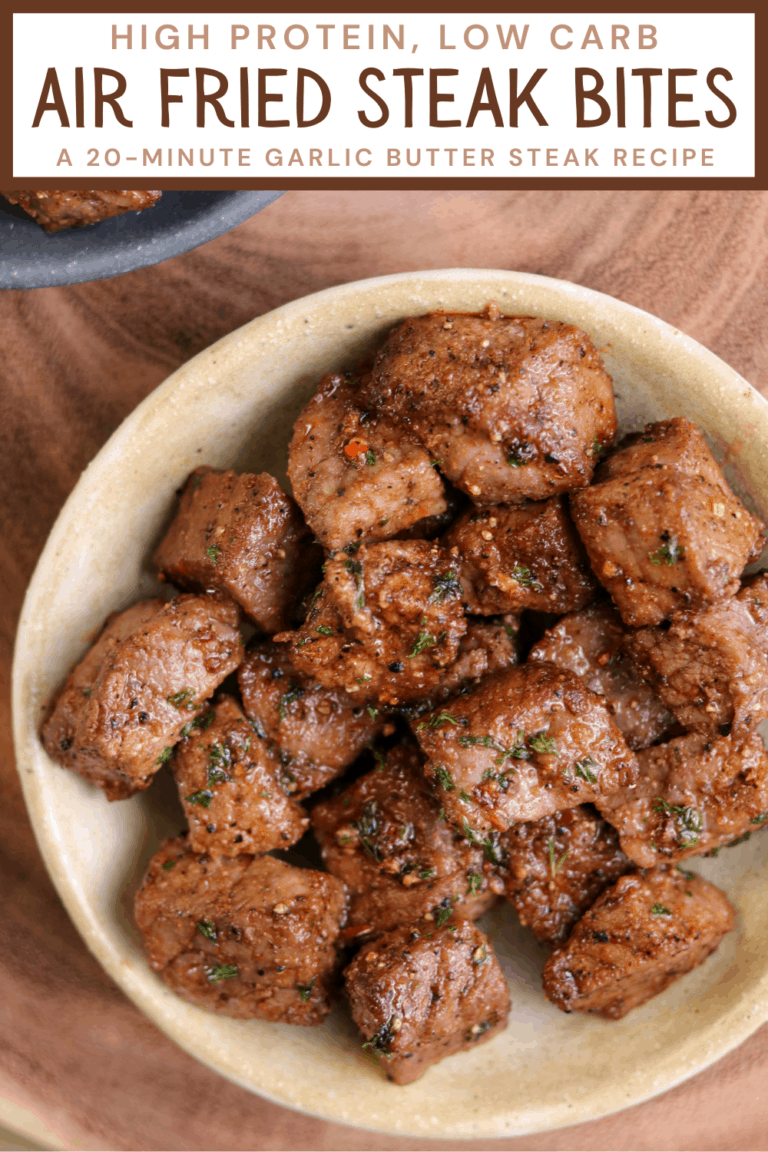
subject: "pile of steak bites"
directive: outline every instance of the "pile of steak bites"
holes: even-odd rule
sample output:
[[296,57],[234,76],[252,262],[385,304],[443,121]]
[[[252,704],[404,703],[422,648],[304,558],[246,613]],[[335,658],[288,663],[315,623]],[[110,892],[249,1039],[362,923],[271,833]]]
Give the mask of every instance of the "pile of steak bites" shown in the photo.
[[[551,952],[543,971],[544,992],[558,1008],[619,1018],[701,963],[734,925],[726,895],[680,863],[743,836],[768,820],[768,575],[741,576],[761,551],[763,526],[733,494],[699,431],[683,417],[662,421],[615,444],[616,423],[612,382],[586,333],[566,323],[502,315],[493,304],[481,315],[434,313],[398,323],[364,371],[327,375],[295,424],[288,465],[295,501],[271,477],[197,468],[186,483],[175,519],[154,558],[162,577],[184,591],[171,600],[148,600],[110,618],[99,640],[71,674],[42,733],[49,755],[119,799],[145,788],[166,761],[174,772],[190,829],[155,854],[135,904],[151,965],[175,992],[197,1005],[236,1017],[317,1025],[342,980],[365,1046],[397,1084],[413,1081],[433,1062],[489,1039],[508,1023],[509,992],[491,943],[473,922],[503,895]],[[315,836],[326,870],[298,867],[274,854]],[[244,648],[245,619],[256,637]]]

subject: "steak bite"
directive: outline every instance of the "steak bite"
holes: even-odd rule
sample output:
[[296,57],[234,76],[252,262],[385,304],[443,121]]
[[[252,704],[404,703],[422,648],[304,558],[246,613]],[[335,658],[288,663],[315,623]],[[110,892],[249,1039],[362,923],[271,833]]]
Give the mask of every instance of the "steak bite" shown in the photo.
[[564,613],[582,608],[592,600],[597,588],[582,544],[568,516],[561,496],[542,502],[465,511],[456,521],[441,540],[456,559],[465,593],[465,602],[470,612],[491,615],[526,608],[549,612]]
[[438,928],[434,921],[422,920],[389,933],[363,947],[343,974],[353,1018],[366,1040],[363,1046],[376,1057],[389,1080],[401,1085],[416,1081],[432,1063],[488,1040],[506,1026],[510,1007],[509,991],[489,940],[469,920],[452,918]]
[[638,762],[610,718],[605,702],[589,690],[578,676],[549,664],[537,663],[514,668],[485,679],[471,693],[451,700],[413,726],[428,761],[424,772],[449,820],[494,855],[484,833],[504,832],[516,821],[533,820],[608,794],[634,783]]
[[503,847],[507,860],[506,896],[515,908],[522,924],[530,926],[540,941],[555,945],[566,939],[573,926],[604,890],[634,866],[620,849],[617,833],[589,806],[582,806],[555,813],[538,821],[516,823],[503,838]]
[[154,205],[162,195],[162,191],[41,191],[15,190],[0,192],[11,204],[21,206],[46,232],[51,233],[73,227],[81,227],[132,211],[140,211]]
[[614,723],[624,736],[630,748],[637,750],[648,746],[662,736],[673,721],[670,713],[651,687],[640,675],[624,643],[628,634],[615,607],[607,601],[566,616],[551,627],[529,652],[529,662],[549,662],[579,675],[593,692],[604,697]]
[[443,483],[428,453],[416,439],[406,434],[384,414],[373,415],[362,396],[359,375],[328,374],[321,382],[317,392],[296,421],[289,451],[288,474],[296,497],[313,532],[327,549],[338,549],[357,540],[373,541],[390,538],[426,519],[443,514],[447,508]]
[[755,601],[759,598],[748,588],[734,598],[698,611],[682,611],[675,614],[668,628],[643,628],[628,638],[625,645],[639,670],[653,685],[659,696],[685,730],[714,735],[733,722],[735,712],[757,695],[768,693],[768,630]]
[[503,891],[503,881],[484,861],[483,852],[467,842],[446,823],[423,780],[419,750],[415,745],[400,745],[390,750],[385,762],[334,798],[315,805],[310,818],[328,871],[342,880],[351,896],[348,926],[364,928],[376,936],[424,917],[439,924],[453,912],[472,920],[488,909]]
[[243,648],[238,626],[240,613],[233,601],[219,595],[182,595],[168,602],[157,599],[146,600],[109,617],[98,640],[70,674],[41,733],[46,752],[59,764],[76,772],[103,788],[109,800],[121,799],[147,787],[188,725],[194,723],[206,700],[243,658]]
[[602,815],[617,829],[623,851],[638,865],[651,868],[657,863],[680,860],[703,853],[733,841],[768,821],[768,752],[758,729],[768,716],[764,697],[760,710],[735,724],[730,735],[711,738],[697,731],[638,753],[640,772],[635,787],[623,789],[597,802]]
[[267,751],[233,698],[225,696],[208,711],[200,715],[200,724],[177,746],[173,760],[173,769],[189,826],[189,845],[192,851],[230,854],[249,853],[255,854],[289,846],[299,840],[308,826],[309,820],[300,804],[288,797],[279,780],[280,764]]
[[238,673],[244,708],[260,741],[280,762],[280,777],[287,791],[301,798],[324,786],[346,769],[383,728],[386,721],[377,710],[341,690],[326,688],[297,671],[291,662],[285,645],[259,641],[249,652]]
[[617,431],[612,384],[590,339],[577,327],[556,321],[502,315],[494,304],[484,314],[435,313],[405,319],[394,328],[377,355],[368,391],[375,407],[421,441],[447,477],[481,506],[537,500],[588,486],[600,449],[611,443]]
[[432,695],[438,700],[444,700],[456,694],[464,694],[486,676],[513,666],[518,663],[518,651],[519,617],[513,614],[505,614],[496,618],[467,617],[467,631],[461,639],[456,659],[443,673]]
[[176,994],[197,1006],[232,1017],[305,1025],[319,1024],[328,1013],[338,964],[337,949],[347,901],[342,884],[332,876],[313,870],[293,867],[271,856],[200,856],[189,851],[184,838],[166,840],[152,859],[135,903],[135,915],[152,968]]
[[321,551],[312,541],[297,505],[268,473],[242,475],[201,466],[187,480],[176,515],[153,560],[165,577],[178,586],[191,589],[220,589],[233,597],[263,632],[272,633],[290,625],[292,611],[321,563]]
[[593,1012],[617,1020],[667,988],[675,979],[700,965],[719,945],[722,939],[734,926],[733,909],[723,892],[697,875],[663,867],[622,877],[602,894],[574,928],[568,940],[553,952],[543,970],[544,995],[563,1011]]
[[468,628],[461,600],[462,592],[450,554],[434,543],[423,541],[389,541],[360,547],[351,557],[341,552],[327,561],[325,576],[304,624],[297,632],[280,634],[277,641],[290,641],[290,659],[298,670],[328,688],[342,689],[362,700],[376,699],[388,706],[429,694],[458,653],[459,641]]
[[764,525],[746,509],[731,490],[699,430],[684,417],[647,425],[645,432],[632,435],[599,469],[593,485],[571,497],[571,514],[587,550],[594,571],[613,598],[625,623],[634,626],[657,625],[681,608],[695,609],[730,598],[739,591],[739,577],[746,563],[758,557],[763,546]]

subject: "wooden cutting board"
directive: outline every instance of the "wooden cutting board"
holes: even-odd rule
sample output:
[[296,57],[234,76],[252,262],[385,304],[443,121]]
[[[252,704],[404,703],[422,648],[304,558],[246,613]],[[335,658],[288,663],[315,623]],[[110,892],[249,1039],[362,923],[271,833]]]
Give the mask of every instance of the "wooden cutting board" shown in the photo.
[[[112,280],[0,296],[0,783],[0,1117],[13,1115],[31,1140],[77,1149],[427,1149],[446,1145],[397,1139],[338,1126],[271,1105],[223,1080],[174,1047],[117,989],[86,950],[46,876],[26,816],[13,761],[8,697],[13,636],[27,582],[55,517],[82,469],[135,405],[183,361],[251,318],[294,298],[343,281],[404,270],[459,266],[519,269],[572,280],[649,310],[709,347],[768,396],[768,192],[596,192],[531,191],[525,192],[293,192],[232,232],[185,256]],[[644,1105],[583,1126],[521,1139],[454,1144],[456,1149],[768,1149],[768,1029],[763,1028],[740,1048],[694,1080]]]

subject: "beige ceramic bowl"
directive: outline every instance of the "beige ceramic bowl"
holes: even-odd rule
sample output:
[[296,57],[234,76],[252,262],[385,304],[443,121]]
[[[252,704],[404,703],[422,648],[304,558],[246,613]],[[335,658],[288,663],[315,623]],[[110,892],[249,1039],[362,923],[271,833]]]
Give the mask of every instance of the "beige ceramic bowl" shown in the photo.
[[620,1022],[563,1014],[545,1001],[539,984],[544,952],[505,907],[485,919],[511,987],[513,1009],[508,1029],[490,1043],[434,1066],[419,1082],[401,1089],[386,1082],[363,1056],[355,1029],[340,1006],[321,1028],[307,1029],[215,1017],[180,1001],[150,972],[131,917],[132,897],[150,855],[164,835],[177,832],[183,822],[171,779],[159,778],[145,794],[110,805],[96,788],[49,762],[35,735],[41,707],[109,613],[159,590],[148,561],[188,471],[200,463],[283,474],[292,422],[323,372],[351,366],[403,316],[438,309],[476,311],[494,299],[506,313],[539,315],[580,324],[601,348],[615,384],[622,426],[635,427],[647,419],[683,414],[700,424],[735,488],[764,516],[768,513],[768,405],[743,379],[703,347],[646,313],[576,285],[532,275],[486,270],[450,270],[389,276],[329,289],[256,319],[185,364],[135,410],[86,469],[53,529],[28,591],[18,634],[14,675],[15,735],[19,768],[38,841],[57,889],[89,947],[122,989],[180,1046],[230,1079],[279,1103],[341,1122],[414,1137],[453,1138],[502,1137],[572,1124],[636,1103],[686,1078],[738,1044],[768,1017],[768,834],[692,866],[724,887],[739,911],[737,928],[705,965]]

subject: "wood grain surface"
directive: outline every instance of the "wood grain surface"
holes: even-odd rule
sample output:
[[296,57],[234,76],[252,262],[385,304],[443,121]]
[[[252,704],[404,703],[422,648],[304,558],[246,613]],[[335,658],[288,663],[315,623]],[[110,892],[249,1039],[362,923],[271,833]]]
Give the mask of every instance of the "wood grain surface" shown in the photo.
[[[286,301],[340,282],[402,270],[457,266],[520,269],[576,281],[653,312],[712,349],[768,396],[768,192],[571,192],[533,191],[477,193],[291,193],[227,235],[181,257],[110,281],[0,295],[0,589],[0,709],[0,1094],[35,1114],[63,1147],[90,1149],[376,1149],[437,1148],[438,1144],[401,1140],[338,1126],[271,1105],[224,1081],[180,1051],[131,1005],[90,956],[64,911],[42,865],[25,812],[13,762],[8,697],[13,636],[25,589],[54,519],[80,472],[125,416],[178,365],[234,328]],[[739,1049],[695,1079],[651,1102],[587,1125],[526,1138],[452,1145],[458,1149],[768,1149],[768,1028],[763,1028]]]

